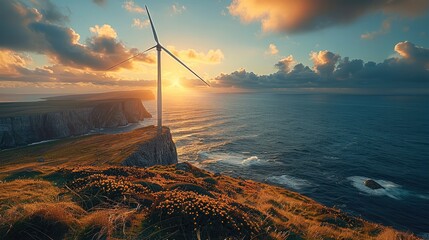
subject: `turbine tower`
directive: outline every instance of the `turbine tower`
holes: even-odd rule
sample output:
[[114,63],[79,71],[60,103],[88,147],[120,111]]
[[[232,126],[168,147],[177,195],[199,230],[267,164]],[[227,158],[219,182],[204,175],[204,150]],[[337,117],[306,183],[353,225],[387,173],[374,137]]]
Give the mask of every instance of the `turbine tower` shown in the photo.
[[179,59],[167,49],[160,44],[155,28],[148,9],[145,4],[146,11],[148,15],[153,35],[156,45],[150,48],[119,63],[109,68],[108,70],[112,69],[124,63],[137,56],[156,48],[157,52],[157,133],[160,137],[162,133],[162,93],[161,72],[161,54],[162,50],[163,50],[174,59],[182,65],[199,79],[208,86],[211,86],[207,82],[196,73]]
[[192,73],[208,86],[211,86],[191,69],[168,50],[160,44],[157,35],[150,13],[146,5],[145,4],[146,11],[148,15],[151,27],[156,44],[152,49],[156,47],[157,53],[158,74],[157,83],[157,112],[158,120],[157,124],[158,128],[158,135],[161,135],[162,131],[162,94],[161,73],[161,51],[163,50]]

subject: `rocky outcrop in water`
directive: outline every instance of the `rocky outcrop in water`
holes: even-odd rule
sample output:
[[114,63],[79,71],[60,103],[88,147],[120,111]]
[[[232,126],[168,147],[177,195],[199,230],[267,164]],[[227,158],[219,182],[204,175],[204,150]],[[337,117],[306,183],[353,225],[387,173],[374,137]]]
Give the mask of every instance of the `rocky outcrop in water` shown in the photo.
[[384,187],[380,185],[380,184],[375,181],[371,179],[366,180],[364,181],[364,185],[369,188],[374,190],[379,189],[384,189]]
[[6,116],[0,117],[0,149],[11,148],[41,141],[85,134],[94,129],[122,126],[140,121],[151,116],[144,107],[140,99],[122,99],[118,100],[101,101],[88,104],[83,104],[82,107],[76,107],[52,112],[34,113],[24,113],[10,117]]
[[139,145],[136,151],[125,159],[121,165],[127,166],[131,166],[146,167],[160,164],[165,165],[174,164],[178,162],[177,155],[176,147],[172,139],[172,136],[169,128],[165,127],[164,126],[163,131],[161,136],[154,137],[154,138]]

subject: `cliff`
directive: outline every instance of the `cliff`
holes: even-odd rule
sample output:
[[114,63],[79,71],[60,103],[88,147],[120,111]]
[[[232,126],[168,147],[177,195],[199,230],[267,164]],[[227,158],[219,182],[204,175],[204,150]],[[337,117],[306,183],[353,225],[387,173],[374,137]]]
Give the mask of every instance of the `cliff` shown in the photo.
[[27,169],[41,166],[68,167],[73,167],[85,165],[90,166],[122,165],[129,166],[138,166],[145,167],[160,164],[172,164],[177,163],[177,154],[175,145],[168,127],[163,127],[162,135],[159,139],[157,135],[157,128],[154,126],[148,126],[128,132],[113,134],[98,134],[81,136],[73,138],[65,138],[60,140],[33,145],[20,148],[10,149],[4,151],[0,151],[0,177],[23,166]]
[[125,166],[131,166],[146,167],[156,165],[158,164],[165,165],[177,163],[177,154],[176,147],[174,143],[169,128],[164,128],[161,137],[156,137],[138,145],[137,149],[121,163]]
[[[1,104],[0,109],[5,110],[0,118],[0,149],[11,148],[45,140],[56,139],[80,135],[90,132],[92,129],[122,126],[140,121],[151,116],[144,107],[140,99],[119,99],[117,100],[89,101],[52,101],[32,103],[17,103]],[[8,109],[13,109],[9,116],[5,115]]]

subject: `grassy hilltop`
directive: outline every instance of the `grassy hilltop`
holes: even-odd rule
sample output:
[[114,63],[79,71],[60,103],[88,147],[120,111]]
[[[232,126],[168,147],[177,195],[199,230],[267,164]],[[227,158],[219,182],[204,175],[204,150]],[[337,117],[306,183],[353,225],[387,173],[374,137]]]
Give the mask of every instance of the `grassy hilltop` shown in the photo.
[[155,136],[156,130],[153,126],[131,132],[113,135],[95,135],[68,139],[0,152],[0,239],[418,239],[415,236],[350,216],[336,209],[326,207],[309,198],[283,188],[248,180],[234,178],[205,171],[186,163],[164,166],[155,166],[147,168],[124,167],[120,166],[121,160],[132,152],[138,142],[147,141]]

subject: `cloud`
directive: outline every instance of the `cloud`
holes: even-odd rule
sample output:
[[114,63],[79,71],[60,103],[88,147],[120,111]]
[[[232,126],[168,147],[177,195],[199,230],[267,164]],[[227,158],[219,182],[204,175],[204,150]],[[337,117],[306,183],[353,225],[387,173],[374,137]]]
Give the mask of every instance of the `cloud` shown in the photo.
[[132,26],[135,27],[139,28],[141,29],[146,27],[150,25],[150,23],[148,19],[144,20],[142,20],[138,18],[134,18],[133,21],[133,22]]
[[325,89],[336,89],[340,88],[351,89],[374,89],[381,92],[385,90],[394,89],[424,89],[429,90],[429,49],[417,46],[409,42],[399,42],[394,48],[400,57],[391,58],[387,59],[380,63],[370,62],[365,62],[360,59],[350,59],[347,57],[342,58],[337,54],[327,51],[312,52],[309,57],[313,62],[313,67],[311,68],[300,63],[296,64],[292,56],[287,57],[282,59],[275,65],[278,71],[274,73],[266,75],[260,75],[241,69],[232,73],[219,75],[215,80],[211,81],[212,86],[218,87],[229,88],[269,89],[276,88]]
[[370,40],[381,35],[387,34],[390,31],[391,27],[391,20],[390,18],[383,21],[380,29],[376,31],[366,33],[361,35],[362,40],[363,39]]
[[177,4],[173,4],[171,7],[172,13],[175,14],[182,14],[185,10],[186,12],[186,7],[183,5],[181,6]]
[[[80,42],[80,35],[70,28],[63,25],[67,16],[60,16],[56,8],[47,0],[41,1],[31,1],[36,5],[32,6],[28,6],[21,2],[15,1],[0,1],[0,14],[5,18],[0,23],[0,32],[7,33],[0,38],[0,48],[16,51],[24,51],[42,54],[47,56],[52,62],[78,68],[97,70],[104,70],[113,65],[137,53],[138,49],[127,49],[123,43],[116,39],[117,35],[115,30],[109,25],[95,26],[89,29],[95,35],[85,40],[85,44]],[[147,55],[143,55],[134,60],[150,63],[154,62],[153,58]],[[132,68],[132,62],[129,62],[117,68]],[[49,14],[47,16],[41,13]]]
[[90,27],[90,31],[96,35],[97,37],[104,38],[111,38],[115,39],[117,37],[117,33],[116,32],[110,25],[104,24],[103,26],[95,25],[94,27]]
[[323,77],[327,77],[331,76],[340,57],[339,55],[333,53],[326,50],[323,51],[315,52],[310,53],[310,59],[313,61],[314,65],[314,71]]
[[132,0],[129,0],[124,2],[123,7],[125,9],[129,12],[136,13],[144,13],[145,11],[145,9],[138,5]]
[[292,55],[289,55],[289,56],[282,59],[277,63],[275,65],[276,68],[281,72],[287,73],[290,72],[292,67],[295,62],[295,61]]
[[425,0],[379,0],[375,1],[371,0],[354,1],[334,0],[315,1],[311,0],[303,0],[299,1],[291,0],[267,0],[263,1],[257,0],[233,0],[228,8],[231,15],[238,16],[244,23],[260,21],[264,32],[300,32],[316,30],[336,25],[349,23],[367,14],[375,12],[382,12],[394,14],[399,14],[403,16],[415,16],[426,12],[429,7],[429,1]]
[[417,46],[411,42],[405,41],[406,42],[401,42],[395,45],[395,51],[405,60],[415,64],[420,64],[424,66],[429,69],[429,49]]
[[155,86],[155,81],[147,80],[130,80],[118,78],[104,72],[87,71],[83,69],[72,68],[57,64],[50,66],[37,67],[33,69],[28,69],[28,63],[32,61],[30,58],[9,50],[2,50],[0,53],[0,88],[9,87],[15,85],[23,85],[20,83],[31,84],[38,86],[63,87],[67,85],[78,85],[107,86],[136,87]]
[[0,72],[5,75],[10,75],[17,74],[17,68],[21,68],[26,66],[31,60],[29,57],[10,50],[0,50]]
[[218,64],[222,62],[224,58],[224,56],[223,52],[219,49],[214,50],[210,49],[207,53],[201,52],[199,52],[193,49],[181,50],[176,50],[174,46],[169,46],[168,49],[176,56],[186,63],[187,62],[195,62],[207,64]]
[[34,0],[35,7],[39,8],[40,13],[43,17],[45,21],[53,23],[61,23],[69,21],[69,17],[63,14],[57,6],[52,3],[48,0],[40,0],[39,2],[35,1]]
[[279,50],[278,50],[276,45],[274,44],[270,44],[267,51],[266,50],[266,54],[275,55],[279,53]]

